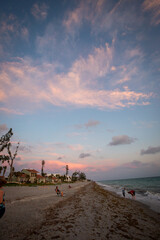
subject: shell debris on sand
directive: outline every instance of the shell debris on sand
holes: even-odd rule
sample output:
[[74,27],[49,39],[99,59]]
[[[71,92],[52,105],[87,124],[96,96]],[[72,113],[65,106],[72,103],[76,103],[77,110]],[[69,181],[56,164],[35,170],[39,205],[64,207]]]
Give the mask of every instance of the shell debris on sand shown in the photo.
[[32,240],[36,239],[40,240],[45,239],[86,240],[121,239],[136,239],[143,240],[153,239],[157,240],[160,239],[160,214],[154,212],[142,204],[131,200],[122,198],[113,193],[107,191],[103,189],[95,183],[92,183],[82,188],[69,198],[58,203],[52,207],[48,208],[43,223],[38,226],[36,230],[30,232],[23,240]]

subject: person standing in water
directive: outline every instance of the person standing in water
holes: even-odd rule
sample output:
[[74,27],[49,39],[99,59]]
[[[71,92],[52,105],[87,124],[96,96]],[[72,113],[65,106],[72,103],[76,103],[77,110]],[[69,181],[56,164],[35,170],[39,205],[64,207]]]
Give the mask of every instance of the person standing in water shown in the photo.
[[134,198],[135,200],[135,192],[136,191],[132,190],[127,193],[131,194],[133,200]]
[[123,197],[125,197],[125,187],[124,189],[123,187],[122,192]]

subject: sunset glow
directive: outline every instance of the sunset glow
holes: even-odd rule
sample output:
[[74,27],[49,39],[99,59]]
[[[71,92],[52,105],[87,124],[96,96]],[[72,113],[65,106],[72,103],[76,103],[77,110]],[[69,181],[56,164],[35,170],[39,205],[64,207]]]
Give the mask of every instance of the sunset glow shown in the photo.
[[0,65],[0,135],[5,134],[11,127],[14,134],[12,138],[13,146],[19,141],[20,147],[14,165],[16,171],[26,168],[33,168],[40,171],[41,167],[41,161],[45,160],[44,170],[48,173],[58,173],[65,174],[65,167],[68,163],[70,176],[76,170],[85,171],[87,178],[96,180],[156,176],[160,173],[160,103],[159,95],[160,91],[160,50],[159,46],[160,38],[160,0],[154,0],[134,1],[108,0],[50,1],[14,1],[9,0],[1,2],[0,17],[0,54],[1,58]]

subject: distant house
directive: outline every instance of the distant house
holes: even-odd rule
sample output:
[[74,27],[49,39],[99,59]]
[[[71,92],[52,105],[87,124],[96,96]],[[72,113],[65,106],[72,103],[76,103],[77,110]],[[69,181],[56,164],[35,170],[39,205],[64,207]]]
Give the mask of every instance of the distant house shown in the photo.
[[14,172],[12,178],[12,182],[24,183],[29,181],[29,175],[26,174],[21,172]]
[[55,183],[59,182],[59,179],[56,177],[52,175],[54,174],[47,174],[46,177],[46,182],[49,183]]
[[45,177],[38,174],[36,176],[36,182],[39,183],[45,183],[46,182],[46,178]]
[[72,177],[68,175],[65,175],[65,182],[71,182],[72,181]]
[[22,169],[22,171],[20,172],[24,173],[29,176],[29,181],[32,183],[37,182],[37,175],[39,172],[33,169]]
[[54,176],[52,176],[52,183],[57,183],[62,181]]

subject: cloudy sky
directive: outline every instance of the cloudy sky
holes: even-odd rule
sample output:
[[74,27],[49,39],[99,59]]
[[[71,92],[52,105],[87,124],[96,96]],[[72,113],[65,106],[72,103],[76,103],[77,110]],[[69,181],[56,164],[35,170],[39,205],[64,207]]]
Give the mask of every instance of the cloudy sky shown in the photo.
[[69,174],[76,170],[84,171],[88,178],[96,180],[156,176],[160,175],[160,66],[160,0],[68,0],[48,0],[42,1],[26,0],[8,0],[1,2],[0,15],[0,133],[2,137],[11,127],[14,133],[12,138],[13,146],[20,140],[20,146],[14,166],[16,171],[26,167],[41,170],[41,161],[45,160],[45,172],[60,173],[65,173],[65,165],[69,164]]

